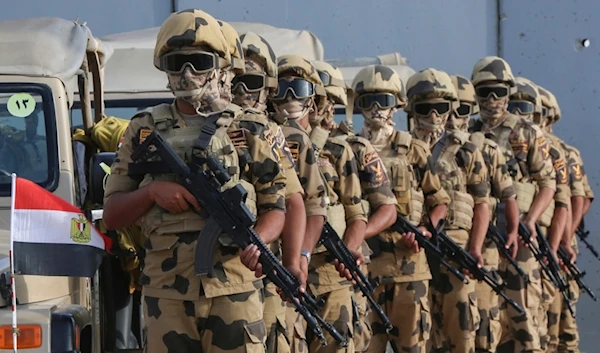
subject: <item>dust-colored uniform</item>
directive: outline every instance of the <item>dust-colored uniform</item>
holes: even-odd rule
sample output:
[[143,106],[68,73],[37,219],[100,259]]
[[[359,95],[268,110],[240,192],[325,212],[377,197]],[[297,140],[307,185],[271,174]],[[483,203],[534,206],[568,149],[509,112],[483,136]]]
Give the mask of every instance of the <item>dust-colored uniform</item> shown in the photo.
[[[397,205],[396,199],[391,189],[390,180],[384,168],[385,176],[381,176],[377,178],[378,175],[372,166],[382,164],[381,159],[369,141],[363,137],[357,136],[349,136],[345,134],[338,134],[337,138],[344,138],[352,148],[356,159],[361,183],[363,205],[369,215],[376,211],[378,207],[385,205]],[[356,352],[367,352],[373,333],[369,315],[371,310],[367,298],[356,288],[353,296],[358,314],[358,318],[354,318],[354,340]],[[371,261],[370,259],[371,251],[366,242],[364,242],[362,252],[365,259],[365,263],[361,265],[361,270],[366,276],[369,274],[368,267]],[[384,330],[382,327],[377,330]]]
[[[540,227],[547,238],[549,234],[550,227],[546,225],[541,225],[543,223],[547,223],[550,218],[550,224],[556,207],[561,207],[570,208],[571,188],[570,190],[566,153],[563,147],[562,141],[554,135],[549,133],[544,133],[549,146],[549,152],[556,175],[556,190],[553,201],[550,202],[552,206],[548,207],[540,219]],[[541,348],[544,352],[548,348],[549,338],[548,328],[549,324],[548,311],[550,307],[555,300],[562,300],[563,298],[545,272],[542,272],[542,297],[541,304],[539,308],[539,318],[540,342]],[[565,276],[564,271],[561,275]]]
[[[311,140],[318,154],[317,164],[325,183],[325,196],[327,211],[327,221],[341,238],[343,237],[347,226],[355,221],[362,221],[366,223],[367,217],[361,203],[361,187],[356,163],[352,149],[346,142],[340,139],[329,138],[329,131],[317,126],[313,128],[310,134]],[[309,265],[308,283],[312,293],[320,299],[324,299],[324,304],[320,312],[323,319],[333,325],[349,342],[348,346],[344,348],[337,348],[335,341],[331,340],[327,347],[321,347],[317,340],[310,341],[309,352],[354,352],[352,312],[352,298],[353,290],[351,282],[341,278],[333,263],[334,258],[326,250],[324,246],[317,246],[313,251],[312,259]]]
[[[490,197],[488,202],[490,207],[490,222],[497,224],[498,203],[516,196],[516,192],[513,186],[513,182],[506,165],[506,159],[495,142],[486,138],[482,132],[471,133],[470,139],[480,150],[488,170],[489,176]],[[480,318],[480,324],[476,334],[476,352],[495,352],[500,341],[502,330],[500,320],[499,297],[488,284],[478,281],[475,285]],[[500,261],[498,249],[494,242],[487,237],[483,245],[482,253],[484,260],[484,267],[494,274],[498,271]]]
[[[304,201],[307,217],[314,216],[320,216],[327,217],[327,211],[325,201],[325,186],[318,167],[316,151],[310,139],[311,127],[305,129],[294,120],[288,120],[285,124],[281,126],[282,131],[287,141],[294,164],[297,175],[304,190]],[[288,338],[291,343],[291,352],[306,352],[308,348],[306,321],[297,313],[292,305],[286,303],[286,322],[288,329]],[[328,342],[334,341],[327,331],[325,334]]]
[[[287,334],[290,328],[287,326],[285,318],[286,312],[286,305],[281,299],[276,290],[276,285],[266,277],[263,280],[263,289],[264,303],[263,318],[267,332],[267,339],[266,341],[267,353],[284,352],[290,352],[290,343]],[[297,193],[304,195],[304,191],[297,176],[292,156],[280,126],[273,121],[269,120],[268,124],[270,129],[276,133],[268,134],[269,138],[275,138],[269,143],[274,147],[274,152],[278,154],[280,159],[280,166],[287,179],[285,194],[286,200],[293,195]],[[272,243],[270,247],[274,254],[280,258],[282,254],[279,240]],[[259,115],[266,119],[267,117],[265,113],[252,108],[246,108],[243,112],[247,115]]]
[[[576,320],[572,316],[567,308],[564,304],[564,298],[560,295],[556,295],[547,312],[548,346],[548,352],[578,352],[579,336]],[[587,177],[585,173],[579,151],[574,147],[566,144],[562,141],[560,141],[566,154],[566,158],[570,190],[572,197],[587,197],[585,187],[587,181]],[[573,309],[580,296],[580,290],[577,284],[572,278],[568,278],[563,270],[563,274],[569,283]],[[577,239],[574,235],[572,243],[573,249],[578,253]]]
[[[469,134],[461,131],[444,133],[438,142],[431,148],[435,172],[438,176],[442,186],[450,197],[451,201],[448,207],[444,229],[449,237],[466,250],[470,241],[470,235],[475,204],[488,203],[488,172],[481,153],[474,144],[469,141]],[[431,294],[433,324],[432,347],[439,350],[453,352],[473,352],[475,348],[475,337],[480,321],[474,280],[466,284],[458,279],[445,268],[441,268],[439,278],[434,278]]]
[[[369,269],[370,274],[379,284],[372,295],[381,306],[394,326],[389,336],[375,311],[369,314],[373,332],[368,352],[383,352],[389,340],[400,351],[410,351],[419,352],[424,351],[431,329],[430,307],[428,297],[429,281],[431,275],[424,250],[416,254],[404,245],[401,235],[388,229],[380,234],[369,239],[368,243],[373,252]],[[420,222],[425,206],[430,208],[450,202],[448,195],[441,187],[440,182],[432,168],[432,163],[427,145],[416,139],[406,132],[394,131],[387,144],[383,146],[373,146],[376,150],[371,152],[371,156],[366,156],[368,170],[378,183],[389,177],[392,190],[397,202],[397,211],[417,226]]]
[[[177,351],[181,352],[264,351],[265,327],[262,318],[262,282],[240,262],[239,250],[226,235],[220,235],[218,248],[214,253],[213,276],[194,274],[194,253],[199,234],[206,223],[206,219],[190,210],[173,216],[155,204],[140,220],[143,234],[147,236],[145,261],[140,282],[143,286],[145,324],[147,332],[145,346],[157,352]],[[217,155],[228,169],[233,179],[224,186],[229,188],[239,182],[249,191],[246,203],[251,211],[259,214],[269,210],[285,210],[284,196],[286,180],[279,167],[279,159],[268,142],[265,121],[240,119],[240,126],[231,126],[234,116],[242,111],[240,107],[233,106],[223,113],[217,113],[221,118],[212,124],[215,130],[207,149]],[[176,180],[173,175],[160,168],[149,165],[132,165],[131,155],[134,148],[155,128],[186,162],[203,126],[214,120],[210,118],[193,117],[199,124],[188,125],[173,104],[158,106],[136,115],[128,127],[107,181],[105,201],[117,192],[131,192],[156,180]],[[248,168],[239,165],[238,156],[247,152],[254,158]]]
[[[521,213],[527,213],[537,193],[538,188],[546,187],[556,190],[555,174],[549,154],[549,146],[545,138],[533,124],[517,116],[507,112],[503,121],[497,126],[490,130],[483,131],[487,137],[496,142],[506,158],[517,195],[517,203]],[[510,306],[501,304],[501,320],[503,324],[503,340],[515,339],[515,351],[541,352],[538,328],[538,310],[541,303],[542,290],[540,265],[527,248],[520,247],[517,254],[516,260],[531,279],[528,285],[506,261],[501,260],[500,269],[505,274],[506,294],[527,312],[525,318]],[[478,120],[473,122],[470,131],[482,131],[484,127],[482,121]]]

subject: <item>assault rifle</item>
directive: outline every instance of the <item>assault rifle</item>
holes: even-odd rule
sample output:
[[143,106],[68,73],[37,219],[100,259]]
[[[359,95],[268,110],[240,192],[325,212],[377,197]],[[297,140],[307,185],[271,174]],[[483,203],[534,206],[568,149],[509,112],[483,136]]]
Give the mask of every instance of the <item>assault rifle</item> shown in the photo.
[[[415,234],[415,238],[420,248],[424,248],[428,256],[435,258],[435,261],[439,261],[444,267],[461,281],[465,283],[469,282],[465,275],[452,265],[447,262],[444,257],[444,252],[435,244],[426,237],[421,231],[421,230],[412,224],[400,214],[398,214],[396,222],[392,225],[391,229],[401,234],[408,233],[410,232]],[[443,227],[443,220],[441,224],[439,227]],[[434,231],[432,234],[436,234]]]
[[[549,245],[538,224],[536,223],[537,240],[539,247],[535,244],[530,231],[521,219],[519,225],[519,234],[526,244],[540,265],[542,269],[556,288],[560,290],[566,305],[570,312],[574,316],[574,310],[571,304],[570,299],[568,285],[560,273],[560,268],[555,258],[550,251]],[[549,264],[545,264],[547,260]]]
[[353,280],[374,311],[380,319],[388,334],[393,328],[393,326],[383,310],[376,302],[371,295],[376,287],[369,281],[356,263],[356,259],[352,254],[329,222],[325,222],[319,242],[319,243],[325,247],[329,253],[349,270]]
[[596,249],[589,243],[588,239],[587,239],[590,233],[586,228],[584,223],[584,219],[582,218],[576,230],[576,233],[580,239],[595,257],[600,260],[600,255]]
[[442,229],[435,230],[430,221],[427,225],[428,229],[435,235],[439,248],[447,258],[451,259],[458,264],[460,268],[468,271],[477,281],[483,281],[490,286],[495,293],[500,296],[518,312],[525,315],[525,311],[513,300],[504,293],[504,284],[499,284],[494,275],[486,269],[482,267],[480,268],[476,259],[447,235]]
[[509,250],[505,248],[506,242],[506,238],[494,224],[491,221],[488,226],[487,237],[491,239],[495,243],[497,248],[501,255],[505,257],[509,263],[513,266],[519,275],[528,283],[530,282],[529,277],[515,259],[513,259],[509,253]]
[[154,129],[151,134],[132,153],[133,163],[146,163],[155,164],[154,157],[160,157],[160,163],[168,168],[197,200],[202,208],[202,215],[209,218],[198,239],[195,251],[195,273],[201,275],[212,275],[213,257],[217,241],[224,231],[236,245],[243,249],[252,244],[256,245],[260,253],[259,261],[267,278],[273,282],[295,306],[297,311],[304,317],[309,327],[324,347],[327,343],[321,325],[343,346],[348,343],[334,327],[323,320],[318,314],[320,306],[314,297],[306,292],[299,292],[301,284],[280,262],[263,241],[253,228],[256,219],[244,203],[247,192],[240,183],[222,192],[221,187],[231,179],[225,166],[213,154],[198,162],[207,166],[202,172],[200,163],[192,165],[193,171],[162,138]]
[[559,247],[558,251],[558,255],[561,260],[565,265],[568,276],[575,280],[579,288],[584,291],[595,301],[597,301],[596,297],[589,287],[584,283],[582,279],[585,275],[585,271],[582,272],[575,263],[571,264],[571,257],[569,253],[563,248]]

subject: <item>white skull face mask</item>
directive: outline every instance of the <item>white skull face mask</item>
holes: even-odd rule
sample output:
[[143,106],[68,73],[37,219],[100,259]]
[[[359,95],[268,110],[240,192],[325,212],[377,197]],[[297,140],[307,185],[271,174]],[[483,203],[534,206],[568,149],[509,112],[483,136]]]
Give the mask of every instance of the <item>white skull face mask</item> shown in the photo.
[[[437,99],[430,101],[424,101],[416,103],[425,105],[425,109],[427,109],[427,103],[432,104],[432,107],[428,114],[424,115],[413,113],[413,117],[415,122],[415,133],[418,138],[423,141],[430,144],[437,142],[444,132],[451,112],[452,102],[441,99]],[[445,105],[444,113],[440,114],[437,109],[443,109],[441,108],[435,108],[435,104],[439,104]],[[413,107],[415,111],[419,110]]]
[[199,114],[208,113],[224,109],[228,102],[222,99],[220,93],[221,93],[220,80],[217,69],[209,72],[197,74],[188,65],[181,74],[167,73],[169,82],[168,87],[176,97],[181,98],[188,103],[192,105]]

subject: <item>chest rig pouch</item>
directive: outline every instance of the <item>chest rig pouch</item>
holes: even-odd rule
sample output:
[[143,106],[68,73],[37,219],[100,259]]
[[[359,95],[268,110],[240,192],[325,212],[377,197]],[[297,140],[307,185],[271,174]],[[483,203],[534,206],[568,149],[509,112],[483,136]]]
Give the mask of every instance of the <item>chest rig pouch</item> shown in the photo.
[[[318,159],[319,173],[323,181],[325,188],[325,199],[327,211],[327,221],[333,228],[341,239],[342,239],[346,228],[345,211],[343,206],[339,201],[339,196],[335,194],[334,187],[335,183],[339,181],[340,176],[337,174],[336,161],[333,156],[329,151],[324,149],[329,137],[329,131],[317,126],[313,128],[310,134],[310,139],[315,148]],[[314,249],[313,253],[322,253],[326,251],[325,246],[319,245]]]
[[[163,104],[152,108],[149,112],[152,116],[156,128],[165,141],[169,143],[173,149],[184,162],[189,165],[192,171],[199,171],[205,168],[204,160],[209,155],[214,155],[226,166],[231,178],[221,189],[226,190],[240,183],[249,192],[245,203],[256,217],[256,195],[253,185],[240,178],[240,170],[238,153],[227,133],[227,129],[233,121],[235,112],[230,110],[207,117],[203,124],[199,126],[177,126],[177,121],[171,110],[171,105]],[[207,223],[207,218],[192,211],[188,211],[173,215],[156,205],[142,217],[142,228],[145,234],[172,234],[201,231]],[[140,186],[146,185],[155,180],[177,181],[174,174],[165,172],[156,173],[147,172]],[[220,244],[227,246],[235,246],[227,235],[223,234],[219,239]]]
[[417,224],[421,219],[423,211],[424,197],[423,192],[419,186],[419,181],[416,176],[414,166],[409,163],[408,156],[412,141],[412,137],[409,133],[402,131],[395,131],[392,137],[391,149],[386,149],[380,152],[380,157],[386,168],[390,179],[392,190],[397,200],[399,212],[404,216],[412,223]]
[[466,170],[458,165],[457,160],[459,151],[469,140],[469,135],[464,132],[457,132],[450,134],[446,133],[434,148],[432,155],[435,165],[435,169],[443,188],[449,195],[451,201],[447,208],[446,225],[446,229],[453,230],[462,229],[470,232],[472,225],[474,201],[472,196],[468,193],[466,188],[468,180]]

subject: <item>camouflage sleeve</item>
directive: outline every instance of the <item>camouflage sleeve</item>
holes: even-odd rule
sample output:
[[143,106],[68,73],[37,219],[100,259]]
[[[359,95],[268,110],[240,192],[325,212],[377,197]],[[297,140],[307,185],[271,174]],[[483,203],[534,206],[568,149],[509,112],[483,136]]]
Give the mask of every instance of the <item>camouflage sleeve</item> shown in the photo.
[[473,197],[475,204],[488,203],[489,191],[487,180],[488,180],[488,171],[481,152],[474,144],[467,142],[463,148],[468,150],[471,154],[470,163],[467,163],[466,167],[467,171],[467,190]]
[[564,144],[567,155],[567,165],[569,177],[569,182],[572,196],[579,196],[586,197],[587,193],[584,184],[584,176],[587,183],[587,178],[583,166],[583,162],[581,158],[578,150],[571,146],[565,145]]
[[397,200],[391,189],[391,184],[385,168],[381,159],[373,147],[368,140],[358,137],[349,137],[347,140],[351,147],[354,153],[360,179],[362,192],[362,198],[368,201],[371,210],[375,210],[382,205],[397,205]]
[[[362,206],[361,199],[362,193],[360,180],[358,174],[358,167],[352,150],[348,143],[342,141],[338,144],[341,148],[341,152],[339,157],[336,161],[336,167],[339,180],[335,187],[336,191],[340,197],[341,202],[344,206],[346,221],[348,224],[356,220],[362,220],[367,222],[367,217]],[[327,149],[327,144],[325,148]]]
[[408,156],[409,163],[416,166],[416,171],[420,176],[420,183],[425,199],[425,204],[428,208],[432,208],[438,205],[446,205],[450,203],[450,198],[446,191],[442,187],[438,176],[436,175],[432,158],[429,148],[421,141],[414,139],[413,138]]
[[282,131],[280,126],[270,120],[269,124],[270,128],[275,132],[275,144],[274,142],[275,152],[279,155],[280,161],[280,167],[282,168],[287,180],[285,196],[286,200],[290,198],[293,194],[299,193],[304,196],[304,191],[297,175],[294,165],[294,161],[286,139]]
[[540,188],[547,187],[556,190],[556,174],[553,167],[549,152],[549,144],[545,137],[541,131],[530,126],[528,136],[528,143],[529,149],[527,152],[527,160],[529,171],[532,177],[537,183]]
[[568,207],[570,203],[571,193],[569,183],[568,172],[566,162],[565,153],[563,149],[556,145],[553,139],[548,141],[550,147],[549,151],[552,161],[554,170],[556,174],[556,191],[554,195],[555,205],[558,207]]
[[491,187],[490,194],[500,200],[505,200],[516,196],[516,192],[514,188],[513,181],[508,171],[505,157],[497,147],[489,144],[485,144],[482,153],[485,161],[486,157],[490,162],[485,164],[489,166],[488,171],[491,178]]
[[271,210],[285,210],[286,175],[280,165],[280,160],[278,154],[275,150],[275,132],[268,125],[266,121],[260,120],[251,116],[246,115],[239,121],[239,126],[244,132],[251,157],[250,170],[250,182],[254,185],[257,196],[257,209],[259,213]]
[[285,127],[284,131],[294,162],[300,182],[304,190],[305,194],[304,200],[307,217],[316,215],[327,216],[327,212],[324,199],[325,187],[319,171],[315,150],[308,136],[303,132],[290,127]]
[[154,123],[150,113],[140,113],[132,118],[120,142],[116,153],[116,157],[111,167],[111,172],[107,179],[104,195],[104,203],[108,200],[112,194],[120,192],[129,192],[137,189],[142,179],[130,177],[128,167],[132,161],[131,156],[133,151],[137,146],[141,138],[142,138],[154,129]]

